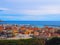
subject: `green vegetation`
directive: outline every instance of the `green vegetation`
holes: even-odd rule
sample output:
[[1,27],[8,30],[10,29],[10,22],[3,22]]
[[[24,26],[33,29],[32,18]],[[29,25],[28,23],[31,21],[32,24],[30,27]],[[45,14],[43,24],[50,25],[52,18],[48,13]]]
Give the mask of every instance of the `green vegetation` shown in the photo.
[[60,45],[60,38],[58,37],[54,37],[46,41],[45,45]]
[[39,39],[35,38],[31,39],[26,39],[14,40],[0,40],[0,45],[60,45],[60,38],[56,37],[54,37],[48,40],[42,39],[43,38]]
[[19,40],[0,40],[0,45],[44,45],[45,44],[45,40],[43,39],[21,39]]

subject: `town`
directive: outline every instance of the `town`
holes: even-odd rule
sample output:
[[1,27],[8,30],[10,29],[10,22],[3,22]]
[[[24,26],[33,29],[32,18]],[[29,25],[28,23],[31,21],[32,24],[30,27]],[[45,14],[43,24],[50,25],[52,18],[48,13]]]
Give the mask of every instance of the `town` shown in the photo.
[[40,27],[32,25],[24,24],[25,25],[20,24],[22,25],[12,24],[0,24],[0,39],[11,39],[9,40],[14,39],[23,39],[36,38],[45,38],[45,39],[53,37],[60,37],[60,28],[58,27],[46,26],[48,25],[41,27]]

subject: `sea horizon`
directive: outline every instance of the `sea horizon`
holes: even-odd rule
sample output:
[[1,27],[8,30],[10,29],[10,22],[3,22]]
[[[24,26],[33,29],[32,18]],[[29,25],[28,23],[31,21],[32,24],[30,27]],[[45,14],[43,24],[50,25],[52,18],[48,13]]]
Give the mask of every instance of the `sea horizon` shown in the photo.
[[0,24],[19,24],[17,25],[22,24],[28,24],[38,26],[43,26],[47,25],[50,26],[48,25],[53,26],[59,26],[60,28],[60,21],[1,21]]

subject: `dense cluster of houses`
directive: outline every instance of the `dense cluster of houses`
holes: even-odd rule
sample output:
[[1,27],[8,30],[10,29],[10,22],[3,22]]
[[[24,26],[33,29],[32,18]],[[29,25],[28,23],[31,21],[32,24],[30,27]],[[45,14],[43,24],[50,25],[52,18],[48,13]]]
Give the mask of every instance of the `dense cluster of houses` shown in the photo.
[[55,36],[60,37],[60,28],[58,27],[53,27],[49,26],[39,27],[31,25],[27,25],[26,23],[26,25],[22,25],[10,24],[0,24],[0,39],[22,39],[35,38],[33,37],[40,38],[44,38],[57,37]]

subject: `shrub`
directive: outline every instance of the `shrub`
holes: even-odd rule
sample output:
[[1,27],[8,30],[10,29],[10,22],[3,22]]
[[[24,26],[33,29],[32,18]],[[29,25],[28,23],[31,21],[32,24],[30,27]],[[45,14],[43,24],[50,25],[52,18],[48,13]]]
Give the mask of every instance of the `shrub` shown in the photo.
[[0,45],[44,45],[45,40],[43,39],[22,39],[18,40],[0,40]]
[[56,37],[53,38],[49,40],[48,39],[45,45],[60,45],[60,38]]

